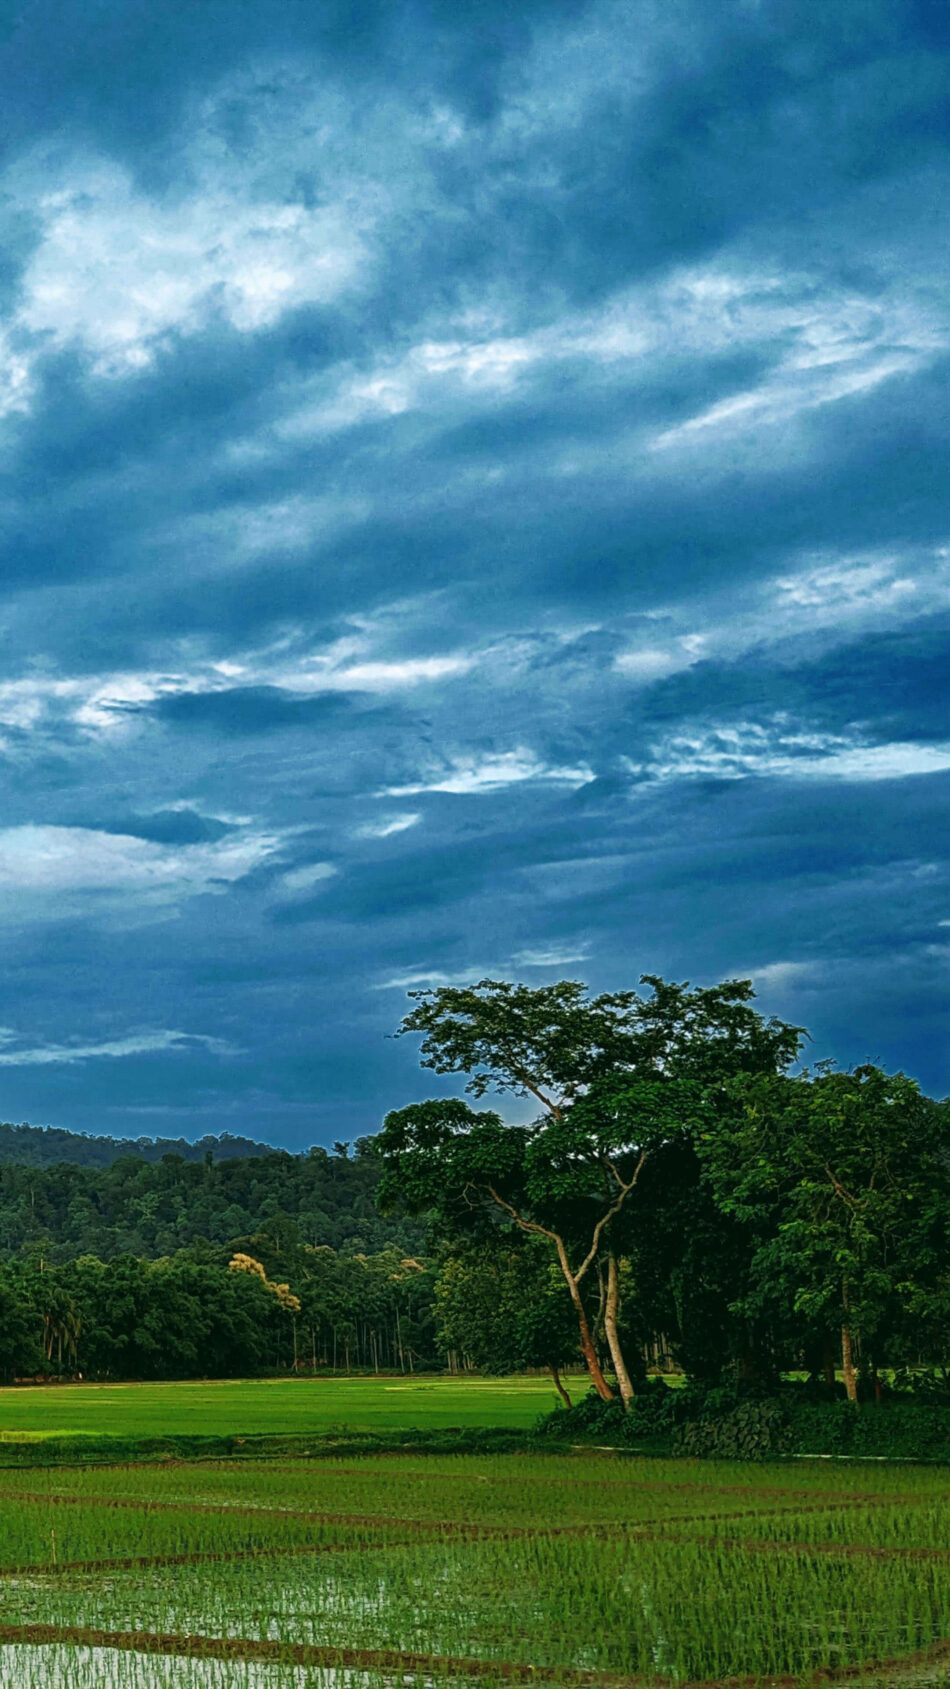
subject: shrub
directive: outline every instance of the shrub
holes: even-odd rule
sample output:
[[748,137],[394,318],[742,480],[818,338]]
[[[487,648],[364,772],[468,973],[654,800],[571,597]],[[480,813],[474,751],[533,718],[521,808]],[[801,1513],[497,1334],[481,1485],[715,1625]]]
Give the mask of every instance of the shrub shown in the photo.
[[560,1408],[540,1419],[536,1427],[537,1434],[546,1438],[576,1441],[611,1439],[615,1441],[622,1435],[626,1416],[620,1400],[604,1401],[592,1390],[569,1409]]
[[745,1400],[727,1411],[688,1421],[677,1429],[673,1444],[674,1452],[685,1456],[748,1460],[762,1460],[792,1451],[794,1434],[785,1405],[780,1400]]
[[921,1393],[888,1395],[882,1403],[851,1404],[845,1400],[818,1400],[805,1385],[784,1385],[770,1393],[749,1384],[705,1390],[696,1384],[673,1390],[659,1380],[650,1380],[626,1414],[618,1398],[605,1404],[593,1391],[570,1410],[558,1410],[538,1423],[537,1434],[547,1439],[608,1444],[618,1448],[648,1444],[688,1457],[758,1460],[791,1455],[840,1456],[950,1462],[950,1402]]

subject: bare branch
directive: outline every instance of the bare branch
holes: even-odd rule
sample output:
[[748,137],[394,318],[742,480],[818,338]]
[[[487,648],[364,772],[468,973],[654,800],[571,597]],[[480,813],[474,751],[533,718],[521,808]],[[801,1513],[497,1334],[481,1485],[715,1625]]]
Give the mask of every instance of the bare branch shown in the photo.
[[648,1155],[648,1150],[642,1149],[632,1177],[629,1182],[623,1182],[613,1162],[608,1163],[617,1178],[620,1188],[619,1194],[595,1226],[589,1251],[575,1277],[579,1281],[596,1257],[604,1228],[620,1209],[628,1194],[635,1186]]
[[525,1231],[544,1236],[560,1244],[558,1234],[541,1226],[539,1223],[527,1220],[510,1204],[504,1200],[493,1186],[489,1185],[485,1187],[494,1202],[514,1220]]

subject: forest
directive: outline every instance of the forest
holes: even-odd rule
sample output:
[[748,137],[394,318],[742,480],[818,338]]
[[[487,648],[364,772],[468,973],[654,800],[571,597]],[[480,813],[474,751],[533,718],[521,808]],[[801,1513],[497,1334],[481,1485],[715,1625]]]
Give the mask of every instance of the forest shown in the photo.
[[156,1378],[247,1375],[297,1368],[408,1370],[442,1364],[433,1339],[432,1266],[420,1257],[427,1229],[418,1219],[380,1214],[375,1198],[381,1170],[371,1138],[330,1152],[318,1147],[299,1157],[282,1152],[217,1160],[208,1148],[199,1163],[166,1152],[158,1162],[129,1155],[106,1166],[0,1164],[0,1375],[5,1376]]
[[[389,1113],[379,1134],[328,1150],[200,1159],[127,1155],[105,1166],[0,1164],[0,1367],[4,1375],[139,1378],[237,1375],[286,1370],[550,1369],[566,1404],[572,1398],[560,1375],[581,1367],[600,1402],[630,1408],[651,1369],[675,1366],[705,1389],[736,1380],[767,1387],[784,1373],[803,1372],[829,1393],[880,1396],[898,1368],[940,1377],[950,1351],[950,1111],[905,1076],[873,1067],[801,1066],[804,1030],[758,1012],[747,980],[696,989],[650,977],[635,990],[592,997],[577,981],[533,989],[501,980],[417,992],[399,1033],[419,1038],[422,1068],[459,1077],[462,1096],[429,1098]],[[477,1103],[488,1094],[515,1099],[533,1118],[520,1125]]]

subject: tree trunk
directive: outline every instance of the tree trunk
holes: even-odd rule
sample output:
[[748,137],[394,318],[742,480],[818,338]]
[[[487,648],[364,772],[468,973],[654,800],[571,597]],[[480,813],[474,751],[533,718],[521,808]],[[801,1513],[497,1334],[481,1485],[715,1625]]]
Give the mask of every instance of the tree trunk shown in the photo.
[[844,1315],[841,1333],[842,1355],[842,1367],[847,1399],[851,1402],[857,1403],[857,1380],[854,1366],[848,1288],[846,1284],[842,1287],[842,1296]]
[[628,1410],[635,1393],[624,1359],[617,1326],[619,1307],[619,1277],[616,1258],[612,1249],[608,1258],[608,1275],[604,1317],[606,1336],[624,1409]]
[[549,1368],[556,1388],[566,1408],[569,1409],[572,1407],[572,1400],[560,1377],[558,1367],[552,1363]]
[[580,1344],[591,1379],[598,1394],[605,1401],[614,1400],[614,1393],[604,1376],[594,1346],[578,1283],[570,1269],[563,1240],[558,1236],[555,1240],[561,1268],[569,1289],[578,1321]]

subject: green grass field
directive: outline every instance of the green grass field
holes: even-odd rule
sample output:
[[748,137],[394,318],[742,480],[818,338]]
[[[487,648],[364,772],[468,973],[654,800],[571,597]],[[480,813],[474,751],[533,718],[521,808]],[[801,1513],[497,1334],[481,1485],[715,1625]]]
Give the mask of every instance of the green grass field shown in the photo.
[[[552,1383],[546,1378],[478,1379],[423,1376],[416,1378],[327,1378],[145,1384],[103,1384],[0,1388],[0,1438],[30,1439],[80,1435],[122,1438],[157,1437],[169,1434],[214,1436],[311,1435],[341,1427],[351,1431],[485,1427],[526,1429],[558,1402]],[[580,1379],[578,1394],[587,1387]]]
[[360,1689],[558,1681],[591,1689],[638,1689],[649,1684],[707,1686],[849,1681],[863,1667],[865,1685],[947,1684],[950,1667],[950,1504],[941,1475],[925,1469],[760,1467],[614,1456],[518,1452],[502,1456],[409,1454],[0,1471],[0,1683],[43,1689]]

